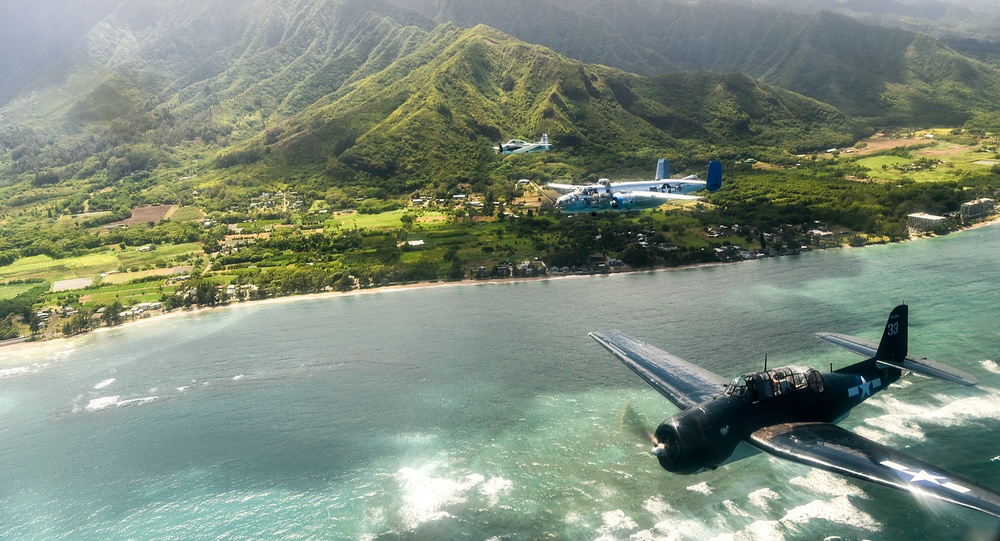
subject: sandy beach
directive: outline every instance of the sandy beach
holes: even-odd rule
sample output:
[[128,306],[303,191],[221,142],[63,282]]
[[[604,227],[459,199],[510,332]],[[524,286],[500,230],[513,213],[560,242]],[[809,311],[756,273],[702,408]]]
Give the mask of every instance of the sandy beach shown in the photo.
[[[170,318],[189,316],[208,311],[231,309],[251,305],[255,306],[349,296],[389,294],[417,289],[447,287],[461,287],[506,285],[532,281],[586,279],[601,278],[611,275],[679,271],[697,268],[727,265],[740,262],[714,262],[649,269],[619,271],[611,273],[588,273],[518,278],[487,279],[483,280],[467,279],[456,281],[425,281],[360,289],[343,292],[329,291],[223,304],[214,306],[177,309],[169,312],[164,312],[145,318],[128,321],[115,327],[101,327],[82,334],[35,341],[19,339],[0,344],[0,377],[13,374],[35,362],[28,358],[41,351],[59,352],[72,347],[67,344],[91,333],[100,333],[121,330],[135,331],[146,325],[160,323]],[[1000,214],[988,219],[950,233],[956,234],[1000,223]],[[934,235],[907,238],[903,242],[911,242],[934,237]],[[845,244],[835,248],[856,248]],[[29,356],[24,355],[29,351],[34,353]]]

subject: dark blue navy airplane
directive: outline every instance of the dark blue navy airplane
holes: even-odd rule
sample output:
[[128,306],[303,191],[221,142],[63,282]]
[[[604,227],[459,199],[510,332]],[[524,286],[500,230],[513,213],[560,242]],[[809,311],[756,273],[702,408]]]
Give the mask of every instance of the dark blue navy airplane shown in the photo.
[[970,386],[978,383],[974,376],[938,362],[907,356],[907,305],[899,305],[891,312],[879,344],[843,334],[820,333],[816,336],[865,357],[864,361],[825,374],[806,366],[790,366],[746,374],[730,382],[723,377],[618,331],[593,332],[589,335],[682,411],[663,422],[655,431],[653,453],[663,468],[677,474],[695,474],[763,451],[802,464],[925,496],[929,496],[1000,517],[1000,495],[920,460],[840,428],[835,423],[847,417],[852,408],[899,379],[907,371]]

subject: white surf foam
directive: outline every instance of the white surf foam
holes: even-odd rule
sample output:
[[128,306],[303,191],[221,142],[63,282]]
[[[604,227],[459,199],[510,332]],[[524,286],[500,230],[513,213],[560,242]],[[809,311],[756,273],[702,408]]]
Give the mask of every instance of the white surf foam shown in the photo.
[[657,495],[646,500],[643,505],[644,509],[653,515],[657,520],[661,520],[675,511],[670,505],[670,504],[663,500],[661,496]]
[[[730,534],[727,539],[737,539],[741,541],[781,541],[785,539],[785,529],[778,520],[760,520],[752,523],[742,530],[734,534]],[[722,539],[721,537],[715,539]]]
[[116,381],[116,378],[110,378],[100,382],[93,386],[93,389],[97,390],[102,389],[110,385]]
[[33,367],[29,366],[17,366],[13,368],[5,368],[2,370],[0,370],[0,378],[8,378],[12,376],[18,376],[22,374],[29,374],[33,372],[37,372],[37,370],[33,370]]
[[926,434],[920,425],[915,421],[913,417],[905,415],[887,415],[885,416],[865,419],[866,425],[876,428],[878,430],[862,430],[862,427],[858,427],[857,431],[865,437],[881,443],[888,443],[892,436],[897,436],[912,440],[921,441],[926,439]]
[[708,486],[706,482],[703,482],[698,484],[686,487],[687,490],[705,495],[712,495],[712,489]]
[[820,519],[873,532],[881,531],[882,525],[869,514],[859,509],[851,503],[849,498],[845,495],[836,497],[830,500],[816,500],[789,510],[779,522],[792,528]]
[[121,407],[145,404],[157,400],[157,396],[146,397],[122,400],[119,395],[108,396],[91,399],[83,410],[90,412],[94,412],[103,410],[114,407]]
[[852,485],[845,479],[828,472],[816,469],[811,469],[805,477],[794,477],[789,482],[794,485],[802,487],[812,492],[820,494],[838,497],[850,495],[867,499],[867,495],[860,489]]
[[764,511],[769,511],[771,506],[769,502],[775,501],[780,499],[780,494],[769,488],[763,488],[749,493],[748,496],[748,500],[750,504]]
[[487,497],[491,507],[497,505],[503,496],[507,496],[512,492],[513,486],[513,482],[501,477],[493,477],[486,481],[479,489],[480,493]]
[[723,505],[726,510],[730,516],[745,517],[752,517],[749,513],[740,508],[736,503],[731,500],[723,500]]
[[470,474],[463,479],[455,480],[433,476],[434,466],[430,465],[419,469],[411,468],[402,468],[396,475],[396,479],[400,486],[403,500],[403,504],[399,510],[400,520],[405,527],[412,530],[423,524],[452,516],[445,510],[445,508],[467,502],[467,493],[486,479],[480,474]]
[[982,361],[981,360],[981,364],[986,371],[996,374],[1000,374],[1000,366],[995,361],[987,359]]
[[638,524],[621,510],[615,510],[603,513],[602,518],[602,525],[597,528],[598,540],[613,540],[618,538],[615,532],[630,531],[638,528]]
[[701,521],[679,519],[675,516],[659,522],[649,529],[636,532],[627,537],[632,541],[669,541],[693,539],[709,539],[713,541],[720,541],[734,539],[731,535],[727,537],[712,537],[718,535]]
[[994,420],[1000,420],[1000,394],[993,392],[989,394],[970,397],[958,400],[954,400],[947,403],[939,409],[928,411],[922,414],[920,418],[931,420],[946,427],[958,424],[970,418]]

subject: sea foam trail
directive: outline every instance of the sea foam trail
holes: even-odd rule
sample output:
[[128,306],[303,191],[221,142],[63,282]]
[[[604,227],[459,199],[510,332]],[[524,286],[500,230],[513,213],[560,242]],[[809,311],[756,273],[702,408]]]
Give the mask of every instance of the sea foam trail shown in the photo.
[[[153,396],[122,400],[120,396],[116,395],[100,397],[90,400],[83,410],[89,412],[96,412],[111,408],[123,407],[135,405],[140,405],[152,402],[158,399],[158,396]],[[79,411],[77,408],[73,411]]]

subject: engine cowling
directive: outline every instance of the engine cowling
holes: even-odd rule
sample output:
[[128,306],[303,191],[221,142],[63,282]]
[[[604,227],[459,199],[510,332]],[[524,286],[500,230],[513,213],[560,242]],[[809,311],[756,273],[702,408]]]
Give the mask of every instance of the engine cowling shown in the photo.
[[620,193],[617,193],[612,196],[610,204],[613,209],[619,210],[628,208],[634,206],[634,198]]
[[738,434],[738,427],[730,426],[730,416],[720,412],[716,412],[711,408],[699,408],[695,407],[682,412],[661,423],[654,434],[658,447],[654,449],[654,454],[663,468],[673,473],[682,474],[692,474],[715,468],[727,462],[741,439]]

